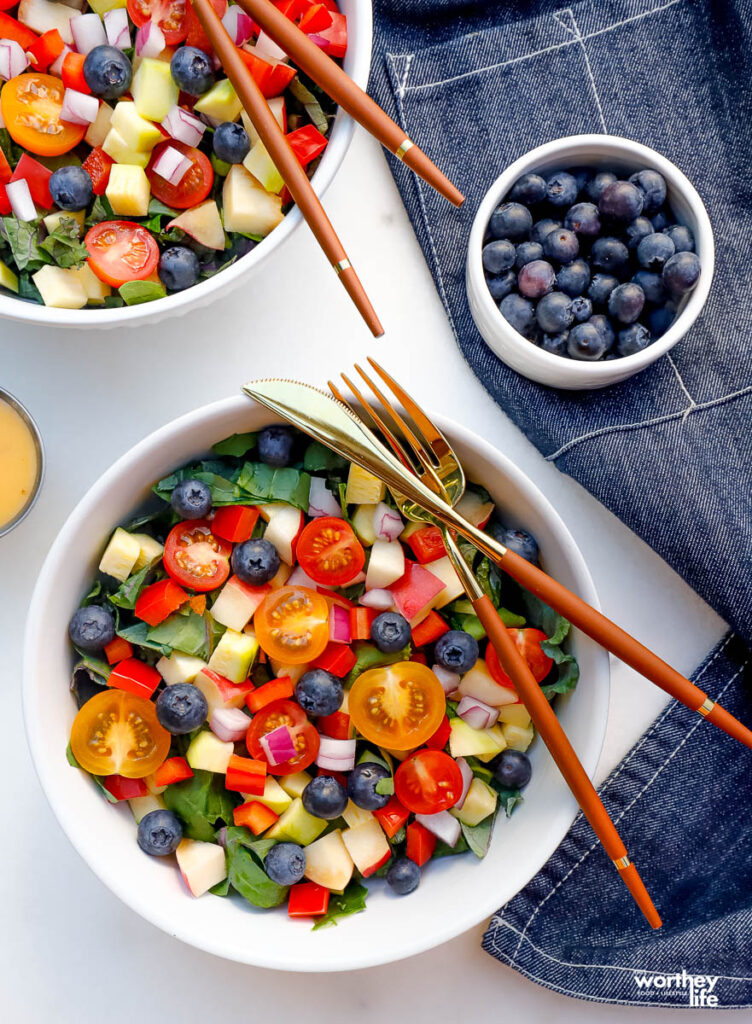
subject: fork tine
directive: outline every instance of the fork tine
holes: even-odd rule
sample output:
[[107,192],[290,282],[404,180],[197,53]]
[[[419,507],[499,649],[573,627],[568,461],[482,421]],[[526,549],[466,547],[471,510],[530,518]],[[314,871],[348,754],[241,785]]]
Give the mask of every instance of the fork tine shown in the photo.
[[417,427],[423,434],[427,445],[434,455],[438,445],[445,452],[449,453],[450,447],[443,434],[423,410],[386,370],[371,357],[367,356],[367,361],[380,378],[386,384],[408,413]]
[[[362,393],[346,375],[342,373],[342,379],[371,418],[376,427],[380,430],[395,453],[410,472],[415,473],[419,468],[411,458],[408,452],[397,437],[377,411]],[[356,408],[342,396],[330,381],[329,386],[332,393],[346,404],[356,416],[361,417],[361,410]]]

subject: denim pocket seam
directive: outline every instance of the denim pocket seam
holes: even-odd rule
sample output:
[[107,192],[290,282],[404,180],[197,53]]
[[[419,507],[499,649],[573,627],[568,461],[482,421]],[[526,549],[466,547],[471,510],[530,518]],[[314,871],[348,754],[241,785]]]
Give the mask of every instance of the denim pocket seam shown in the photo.
[[[574,36],[581,48],[588,76],[598,111],[603,132],[609,134],[603,108],[596,84],[595,79],[587,49],[572,7],[568,7],[554,13],[552,18]],[[568,14],[571,19],[571,26],[561,19],[563,14]]]

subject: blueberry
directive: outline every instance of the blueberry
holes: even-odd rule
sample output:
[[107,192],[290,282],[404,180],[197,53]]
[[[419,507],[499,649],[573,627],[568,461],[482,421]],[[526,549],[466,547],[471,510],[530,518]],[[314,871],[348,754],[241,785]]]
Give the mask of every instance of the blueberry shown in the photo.
[[606,341],[598,328],[590,323],[578,324],[570,330],[568,340],[568,351],[571,358],[586,361],[594,361],[599,359],[606,353]]
[[482,254],[482,260],[485,270],[492,274],[498,275],[509,269],[514,265],[516,253],[514,244],[507,239],[499,239],[485,245]]
[[517,283],[517,275],[511,270],[499,276],[494,276],[487,278],[487,285],[490,293],[495,302],[499,303],[504,298],[511,293]]
[[539,345],[545,351],[558,356],[568,356],[567,348],[568,342],[568,331],[563,331],[556,334],[549,334],[545,333],[541,335]]
[[174,735],[184,735],[198,728],[206,722],[208,715],[208,705],[206,697],[196,686],[188,683],[178,683],[165,687],[156,699],[156,711],[159,722],[167,731]]
[[508,748],[500,754],[494,766],[494,775],[496,779],[502,786],[513,789],[522,789],[529,783],[532,773],[530,758],[523,752]]
[[619,274],[627,267],[629,259],[629,253],[625,244],[616,238],[607,236],[596,239],[593,244],[591,252],[591,260],[592,266],[609,274]]
[[509,199],[515,202],[523,203],[531,205],[541,202],[546,197],[547,191],[547,186],[545,180],[539,175],[533,173],[529,173],[522,176],[512,187],[509,194]]
[[92,181],[88,173],[81,166],[68,165],[59,168],[53,172],[49,179],[48,185],[54,204],[62,210],[67,211],[79,211],[85,209],[93,197],[93,190]]
[[531,233],[531,241],[542,244],[547,234],[556,229],[562,227],[561,221],[549,218],[544,218],[533,226]]
[[73,644],[82,651],[90,653],[99,652],[115,638],[115,622],[113,614],[106,608],[96,605],[90,605],[78,609],[71,618],[69,625],[69,636]]
[[510,549],[524,559],[533,564],[538,564],[539,548],[536,540],[533,535],[526,531],[521,529],[510,529],[505,530],[499,539],[501,544],[505,547]]
[[585,190],[588,184],[593,177],[593,173],[592,169],[585,167],[576,167],[574,168],[570,168],[570,172],[576,181],[578,192]]
[[311,669],[303,674],[295,686],[295,697],[300,706],[311,716],[325,716],[333,714],[339,709],[342,703],[344,692],[342,682],[329,672],[322,669]]
[[643,212],[648,213],[654,213],[662,206],[666,199],[667,188],[665,180],[659,172],[651,169],[645,169],[631,175],[629,181],[639,189],[643,196]]
[[363,762],[355,766],[347,778],[347,794],[356,806],[371,811],[383,808],[390,800],[390,795],[378,793],[375,788],[381,780],[391,777],[387,768],[380,764],[373,762]]
[[586,185],[586,193],[593,203],[598,203],[605,188],[609,185],[617,181],[616,175],[611,172],[604,171],[597,173],[591,181]]
[[569,263],[579,255],[579,244],[577,236],[574,232],[565,228],[561,228],[550,232],[543,241],[544,255],[560,263]]
[[644,200],[643,192],[635,185],[630,182],[622,181],[616,181],[606,186],[601,195],[598,205],[601,216],[612,220],[625,221],[632,221],[642,213]]
[[231,557],[231,565],[233,573],[238,576],[240,580],[254,586],[261,586],[271,580],[279,572],[280,562],[280,557],[275,547],[267,540],[260,538],[246,541],[236,545],[233,550]]
[[345,788],[338,780],[331,776],[325,775],[319,775],[308,783],[302,793],[302,802],[306,811],[313,816],[326,820],[333,820],[341,816],[346,807],[348,798]]
[[626,356],[634,354],[643,350],[650,345],[652,340],[650,332],[645,326],[639,323],[635,323],[618,333],[617,351],[620,356]]
[[118,98],[130,88],[132,77],[132,65],[127,56],[118,48],[108,45],[99,45],[90,50],[86,56],[83,66],[83,74],[86,84],[93,94],[106,100]]
[[533,261],[541,259],[543,255],[543,247],[539,242],[525,241],[516,246],[515,267],[520,268]]
[[504,202],[491,215],[489,228],[491,236],[495,239],[509,239],[515,241],[519,241],[528,237],[533,224],[533,218],[527,207],[515,202]]
[[289,464],[292,452],[293,440],[293,434],[289,427],[281,425],[272,425],[261,430],[258,436],[258,454],[261,461],[269,465],[279,468],[285,467]]
[[653,233],[654,229],[650,220],[644,216],[640,216],[628,224],[625,231],[625,235],[627,240],[627,246],[629,250],[635,250],[643,238]]
[[661,275],[645,270],[639,270],[634,274],[632,279],[634,283],[640,286],[644,293],[646,302],[652,305],[661,305],[665,300],[665,290]]
[[554,270],[550,263],[543,260],[535,260],[522,267],[519,272],[517,282],[520,293],[527,298],[536,299],[546,294],[552,290],[556,279]]
[[669,329],[675,318],[676,312],[669,304],[651,312],[648,319],[651,335],[655,340],[661,336]]
[[371,624],[370,635],[371,639],[379,650],[383,653],[395,653],[402,650],[409,642],[411,637],[411,631],[409,623],[401,614],[391,611],[386,611],[378,615]]
[[612,291],[619,283],[616,277],[606,274],[596,274],[593,278],[588,289],[588,295],[594,305],[605,305]]
[[645,301],[645,296],[643,290],[638,284],[632,282],[618,285],[609,295],[608,310],[612,317],[625,324],[630,324],[635,322],[641,314]]
[[576,201],[578,190],[577,180],[571,173],[561,171],[551,174],[547,179],[547,199],[553,206],[569,207]]
[[212,507],[212,496],[210,488],[205,482],[194,479],[187,479],[178,483],[171,494],[171,505],[176,514],[186,520],[202,519],[208,515]]
[[685,294],[694,289],[700,277],[701,268],[698,256],[691,252],[681,252],[672,256],[665,264],[662,274],[664,285],[671,294],[677,296]]
[[267,875],[271,880],[279,885],[287,886],[297,884],[304,876],[306,865],[306,856],[304,848],[292,842],[282,842],[273,845],[266,855],[264,864]]
[[578,203],[568,210],[564,220],[564,227],[581,235],[594,237],[598,235],[601,228],[598,209],[593,203]]
[[434,653],[435,660],[438,665],[451,672],[462,675],[470,670],[475,664],[479,656],[479,649],[477,640],[468,633],[462,630],[449,630],[440,637],[436,643]]
[[520,295],[510,294],[502,300],[499,307],[502,314],[511,327],[526,337],[530,336],[534,322],[534,309],[531,303]]
[[244,127],[240,123],[224,122],[216,127],[213,137],[213,151],[219,159],[230,164],[241,163],[250,151],[250,140]]
[[652,224],[655,232],[662,232],[671,224],[667,213],[663,210],[659,210],[657,213],[653,214],[650,218]]
[[597,314],[592,316],[588,322],[597,329],[603,338],[606,344],[606,351],[610,350],[614,344],[616,339],[615,333],[609,320],[605,315]]
[[161,281],[169,291],[181,291],[196,284],[199,278],[200,266],[197,255],[187,246],[176,245],[168,248],[160,256],[158,272]]
[[170,63],[172,78],[180,90],[192,96],[198,96],[208,91],[214,83],[214,73],[210,57],[200,49],[192,46],[181,46],[174,54]]
[[577,296],[572,301],[572,309],[574,316],[574,320],[579,323],[589,320],[592,315],[592,304],[591,300],[583,296]]
[[557,288],[571,297],[575,297],[584,293],[590,282],[590,269],[587,263],[582,259],[577,259],[560,268],[557,275]]
[[180,821],[174,813],[165,809],[157,809],[146,814],[138,824],[137,840],[139,847],[146,853],[152,856],[166,856],[174,853],[183,837],[183,829]]
[[421,875],[419,866],[413,861],[407,857],[399,857],[392,863],[387,872],[386,879],[389,886],[397,895],[405,895],[414,891],[420,883]]
[[572,323],[574,316],[572,309],[572,300],[565,294],[557,291],[544,296],[538,303],[535,313],[538,324],[543,331],[550,334],[555,334],[568,328]]
[[653,272],[660,273],[668,260],[674,255],[675,249],[673,241],[667,234],[656,232],[644,238],[639,244],[637,250],[637,257],[641,266]]
[[673,225],[665,229],[665,234],[669,236],[674,244],[676,253],[685,252],[695,252],[695,243],[693,235],[689,228],[683,225]]

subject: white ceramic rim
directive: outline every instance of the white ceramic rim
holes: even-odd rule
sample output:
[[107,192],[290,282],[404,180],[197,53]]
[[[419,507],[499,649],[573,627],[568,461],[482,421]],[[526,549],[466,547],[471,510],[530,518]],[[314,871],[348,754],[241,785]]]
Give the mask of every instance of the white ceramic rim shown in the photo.
[[[562,387],[596,387],[610,383],[618,369],[621,380],[640,371],[668,352],[687,332],[699,315],[708,297],[714,273],[714,238],[711,223],[703,201],[690,181],[672,162],[652,148],[624,137],[595,133],[562,137],[531,150],[506,168],[487,191],[475,216],[469,240],[467,274],[474,280],[473,298],[480,306],[487,320],[492,320],[505,345],[517,349],[526,363],[548,377],[559,376]],[[659,171],[673,188],[682,194],[696,215],[703,248],[703,264],[699,284],[690,294],[679,315],[665,334],[643,351],[608,362],[576,363],[545,351],[523,337],[510,326],[501,314],[485,284],[482,262],[483,237],[492,212],[517,178],[534,169],[536,165],[566,149],[566,159],[576,165],[575,148],[588,146],[612,147],[621,159],[644,164]],[[501,343],[484,335],[486,342],[504,362],[506,354]],[[516,362],[514,369],[527,376]]]
[[[194,308],[210,303],[222,293],[230,291],[262,264],[266,258],[292,234],[303,220],[297,205],[285,217],[281,224],[251,251],[228,268],[190,288],[150,303],[109,309],[85,308],[81,310],[58,309],[20,300],[10,295],[0,295],[0,318],[43,326],[84,329],[102,329],[148,323],[152,324],[170,316],[183,314]],[[343,65],[351,79],[365,91],[370,73],[373,28],[371,0],[341,0],[341,6],[348,17],[348,49]],[[311,182],[317,195],[321,198],[332,183],[346,155],[354,134],[354,120],[340,108],[333,125],[329,142]]]

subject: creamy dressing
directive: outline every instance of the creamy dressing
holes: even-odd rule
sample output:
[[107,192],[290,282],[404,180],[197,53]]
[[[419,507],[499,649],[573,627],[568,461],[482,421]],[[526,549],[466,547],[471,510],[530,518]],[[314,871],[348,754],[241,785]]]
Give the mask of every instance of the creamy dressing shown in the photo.
[[0,399],[0,530],[12,521],[24,508],[31,499],[38,473],[38,455],[34,437],[29,427],[19,413],[11,406]]

